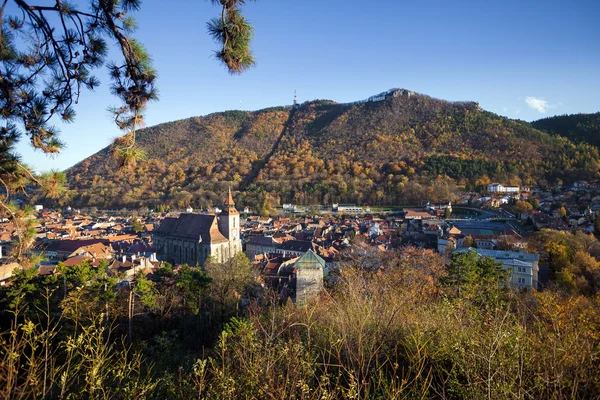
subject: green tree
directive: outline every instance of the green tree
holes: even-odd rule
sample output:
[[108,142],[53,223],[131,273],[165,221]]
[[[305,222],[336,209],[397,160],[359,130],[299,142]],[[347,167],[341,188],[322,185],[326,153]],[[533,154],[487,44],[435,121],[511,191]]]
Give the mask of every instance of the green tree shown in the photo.
[[[14,14],[5,16],[8,0],[4,0],[0,9],[0,74],[3,78],[0,85],[0,109],[5,120],[21,123],[33,146],[47,153],[57,153],[63,145],[58,139],[58,130],[51,125],[51,119],[56,116],[66,122],[74,121],[74,108],[82,89],[95,89],[100,81],[91,73],[105,64],[109,42],[117,46],[122,59],[108,65],[114,94],[123,101],[123,106],[114,108],[115,120],[119,128],[125,130],[125,135],[115,141],[113,149],[126,165],[134,163],[139,153],[134,150],[136,127],[141,125],[143,112],[148,102],[157,99],[156,74],[148,54],[142,44],[131,36],[138,24],[131,14],[141,8],[141,0],[89,0],[87,7],[61,1],[51,5],[37,5],[25,0],[14,0]],[[253,30],[241,13],[240,8],[244,0],[212,1],[222,8],[221,17],[210,20],[207,31],[222,48],[214,54],[232,74],[241,73],[255,63],[249,46]],[[2,137],[16,141],[19,135],[16,124],[7,124],[2,129]],[[5,154],[12,154],[9,146],[0,150]]]
[[128,333],[129,343],[132,343],[133,339],[133,318],[139,313],[136,313],[136,304],[137,306],[136,298],[139,299],[141,304],[146,307],[151,308],[156,308],[158,292],[154,283],[146,278],[143,274],[138,273],[134,282],[130,282],[129,290],[128,311]]
[[144,231],[144,224],[138,219],[134,219],[131,224],[132,230],[137,233],[140,233]]
[[600,234],[600,213],[597,213],[594,219],[594,229],[596,234]]
[[211,281],[209,288],[210,297],[217,307],[217,311],[221,322],[224,322],[226,317],[237,312],[240,299],[249,293],[255,283],[255,271],[253,266],[244,253],[238,253],[228,262],[222,263],[218,263],[210,256],[205,263],[205,270]]
[[176,278],[176,285],[182,292],[186,306],[191,310],[193,314],[197,314],[200,310],[205,291],[212,281],[207,273],[197,268],[192,268],[186,264],[178,271]]
[[527,201],[532,205],[533,209],[539,209],[540,205],[539,200],[532,198]]
[[445,284],[452,287],[458,291],[459,296],[473,297],[488,291],[494,291],[499,288],[502,284],[506,284],[509,273],[503,269],[502,264],[489,257],[482,257],[473,250],[466,252],[453,254],[447,269],[447,276],[444,280]]
[[1,302],[10,310],[15,310],[24,306],[26,311],[30,308],[35,308],[41,306],[41,300],[39,296],[41,289],[41,283],[38,277],[38,270],[35,268],[17,270],[10,279],[10,285],[6,287],[2,287],[2,298]]
[[[7,196],[0,199],[0,212],[16,221],[15,211],[8,201],[14,192],[24,192],[27,185],[36,185],[42,188],[42,194],[56,199],[63,193],[64,173],[56,171],[38,175],[21,163],[14,149],[21,136],[26,136],[34,148],[51,155],[58,153],[65,144],[58,138],[59,132],[54,123],[58,120],[69,123],[75,120],[75,108],[82,90],[94,90],[100,82],[92,73],[106,64],[112,82],[111,91],[123,104],[112,109],[116,124],[124,132],[111,146],[112,153],[122,167],[133,167],[147,155],[136,145],[136,129],[143,125],[143,114],[149,101],[157,100],[156,74],[149,55],[142,44],[132,37],[138,22],[130,15],[141,8],[141,0],[89,0],[86,5],[59,0],[51,4],[34,4],[28,0],[10,0],[12,6],[7,9],[8,0],[2,0],[0,4],[0,122],[0,181]],[[212,0],[213,4],[221,8],[220,17],[210,20],[207,31],[221,47],[214,55],[233,74],[241,73],[255,63],[249,47],[253,29],[243,16],[240,9],[246,0]],[[110,45],[117,47],[121,59],[107,64],[106,57]]]
[[449,208],[447,208],[444,210],[444,214],[443,218],[446,219],[450,218],[451,216],[451,212]]

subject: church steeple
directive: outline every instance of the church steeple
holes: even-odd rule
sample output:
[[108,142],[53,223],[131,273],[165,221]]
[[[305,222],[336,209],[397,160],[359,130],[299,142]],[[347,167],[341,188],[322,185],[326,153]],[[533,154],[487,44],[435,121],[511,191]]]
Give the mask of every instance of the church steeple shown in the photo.
[[228,193],[228,197],[227,198],[223,204],[224,205],[223,210],[221,214],[224,215],[239,215],[238,211],[236,210],[230,187],[229,188]]
[[236,210],[231,191],[229,187],[227,199],[225,200],[223,210],[218,219],[219,229],[221,232],[231,243],[235,242],[234,245],[235,249],[239,248],[241,252],[241,243],[237,243],[240,241],[240,217],[238,211]]
[[224,204],[226,211],[227,209],[231,210],[235,210],[235,204],[233,200],[231,192],[231,188],[229,187],[228,193],[228,197]]

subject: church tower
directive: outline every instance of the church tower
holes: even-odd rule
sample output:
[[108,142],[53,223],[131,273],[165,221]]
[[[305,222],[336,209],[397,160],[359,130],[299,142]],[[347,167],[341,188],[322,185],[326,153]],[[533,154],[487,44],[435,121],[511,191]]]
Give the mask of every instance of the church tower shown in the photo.
[[235,207],[230,188],[229,187],[228,197],[224,204],[223,210],[219,217],[218,222],[219,230],[229,241],[228,252],[232,257],[237,253],[242,251],[242,246],[240,238],[240,216]]

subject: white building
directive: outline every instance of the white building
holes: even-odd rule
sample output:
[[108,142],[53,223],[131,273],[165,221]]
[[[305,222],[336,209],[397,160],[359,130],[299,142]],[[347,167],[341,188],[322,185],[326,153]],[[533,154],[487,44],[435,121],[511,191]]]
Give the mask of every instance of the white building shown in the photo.
[[333,212],[344,213],[363,213],[363,208],[355,205],[353,204],[340,204],[334,203],[332,206],[332,210]]
[[521,190],[519,186],[505,186],[499,183],[492,183],[487,186],[487,191],[493,193],[517,193]]

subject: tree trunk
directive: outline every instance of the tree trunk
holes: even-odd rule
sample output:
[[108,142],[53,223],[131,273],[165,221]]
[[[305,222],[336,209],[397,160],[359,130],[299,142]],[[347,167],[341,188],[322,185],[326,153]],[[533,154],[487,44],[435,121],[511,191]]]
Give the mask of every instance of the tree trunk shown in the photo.
[[133,290],[130,285],[129,300],[129,312],[128,331],[128,335],[129,343],[131,346],[132,342],[133,330],[132,321],[133,317],[134,301]]

